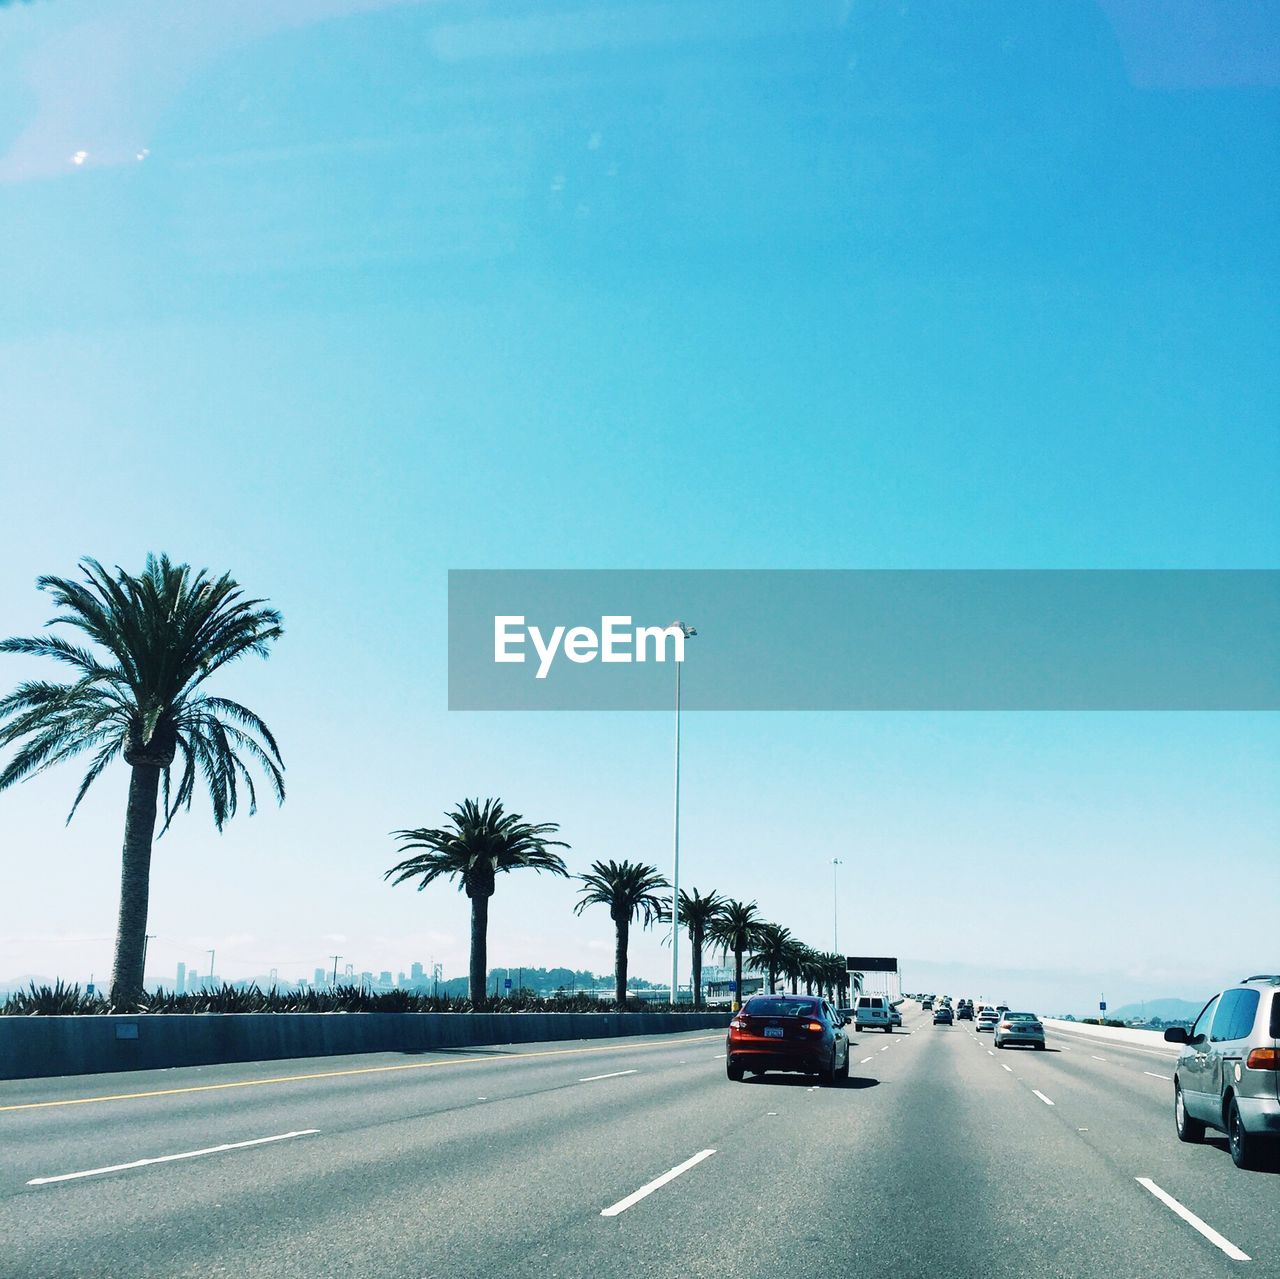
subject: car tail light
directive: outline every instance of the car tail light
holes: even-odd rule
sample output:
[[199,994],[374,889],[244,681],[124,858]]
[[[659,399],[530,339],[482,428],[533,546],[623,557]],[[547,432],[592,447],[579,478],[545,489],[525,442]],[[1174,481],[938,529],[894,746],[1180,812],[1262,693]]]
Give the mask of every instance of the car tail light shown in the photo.
[[805,1025],[804,1029],[811,1032],[822,1032],[824,1028],[822,1021],[810,1020]]
[[744,1033],[747,1029],[747,1021],[743,1018],[734,1018],[729,1024],[730,1033]]
[[1280,1049],[1272,1047],[1254,1048],[1249,1054],[1246,1063],[1248,1068],[1258,1070],[1280,1070]]

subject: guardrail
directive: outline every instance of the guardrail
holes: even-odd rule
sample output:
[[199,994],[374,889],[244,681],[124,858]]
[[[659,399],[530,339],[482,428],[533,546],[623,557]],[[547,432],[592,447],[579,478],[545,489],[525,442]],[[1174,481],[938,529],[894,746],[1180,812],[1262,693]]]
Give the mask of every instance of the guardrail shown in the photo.
[[274,1013],[0,1017],[0,1079],[32,1078],[376,1052],[421,1052],[447,1048],[653,1034],[726,1027],[729,1014],[721,1012],[529,1013]]

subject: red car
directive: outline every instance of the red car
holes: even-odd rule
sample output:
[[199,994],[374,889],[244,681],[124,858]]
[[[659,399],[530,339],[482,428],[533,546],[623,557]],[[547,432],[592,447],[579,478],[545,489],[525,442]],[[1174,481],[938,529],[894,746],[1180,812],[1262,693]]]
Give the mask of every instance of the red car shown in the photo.
[[750,998],[729,1024],[726,1048],[726,1069],[729,1080],[741,1081],[745,1073],[761,1076],[769,1070],[797,1072],[818,1076],[822,1083],[830,1085],[849,1074],[849,1047],[844,1018],[824,999],[809,996],[761,995]]

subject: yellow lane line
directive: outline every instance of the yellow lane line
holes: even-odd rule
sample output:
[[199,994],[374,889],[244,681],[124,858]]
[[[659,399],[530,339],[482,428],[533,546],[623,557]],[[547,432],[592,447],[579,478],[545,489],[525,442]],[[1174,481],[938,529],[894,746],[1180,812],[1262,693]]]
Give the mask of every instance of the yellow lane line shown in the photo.
[[690,1039],[654,1043],[610,1044],[597,1047],[537,1051],[490,1056],[356,1068],[287,1076],[209,1084],[132,1093],[75,1098],[7,1105],[0,1105],[0,1113],[142,1099],[241,1088],[255,1087],[362,1075],[431,1069],[440,1067],[501,1062],[567,1055],[579,1055],[629,1049],[665,1047],[678,1047],[684,1044],[721,1039],[721,1035],[705,1035]]

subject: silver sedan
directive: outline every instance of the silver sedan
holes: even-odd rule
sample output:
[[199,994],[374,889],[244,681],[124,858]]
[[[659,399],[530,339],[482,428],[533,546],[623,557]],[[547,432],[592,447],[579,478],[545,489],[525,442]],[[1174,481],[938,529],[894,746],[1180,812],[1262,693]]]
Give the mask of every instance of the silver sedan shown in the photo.
[[994,1047],[1003,1048],[1010,1044],[1020,1044],[1031,1045],[1041,1050],[1045,1050],[1045,1033],[1041,1021],[1034,1013],[1024,1012],[1006,1012],[1001,1016],[994,1029]]

